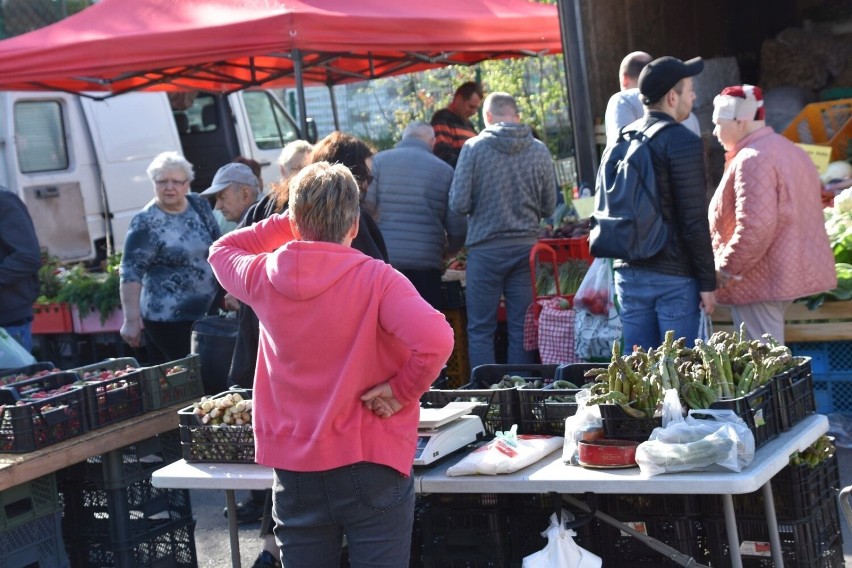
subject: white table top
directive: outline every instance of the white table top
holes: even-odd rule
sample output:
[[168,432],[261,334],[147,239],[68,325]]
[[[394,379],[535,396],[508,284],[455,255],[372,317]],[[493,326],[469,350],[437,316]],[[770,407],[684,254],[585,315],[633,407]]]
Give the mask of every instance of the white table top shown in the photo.
[[[573,493],[595,492],[599,493],[682,494],[738,494],[755,492],[787,465],[791,453],[803,450],[828,430],[828,419],[822,415],[811,415],[800,423],[756,451],[755,460],[741,472],[706,473],[702,472],[669,473],[650,477],[642,474],[638,468],[600,470],[566,465],[561,461],[561,449],[523,470],[509,474],[494,476],[481,475],[446,477],[446,469],[463,457],[458,456],[435,467],[415,468],[416,490],[421,493],[544,493],[548,492]],[[272,482],[272,468],[255,464],[213,463],[188,463],[181,460],[158,470],[152,474],[152,482],[155,487],[170,488],[242,490],[271,488]]]

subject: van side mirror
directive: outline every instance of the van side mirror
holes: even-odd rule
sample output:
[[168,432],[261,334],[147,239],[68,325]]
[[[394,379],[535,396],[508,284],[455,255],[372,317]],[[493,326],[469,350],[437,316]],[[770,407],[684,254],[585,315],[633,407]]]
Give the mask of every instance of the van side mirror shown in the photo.
[[307,131],[305,134],[306,140],[312,144],[316,143],[318,139],[318,134],[316,122],[313,118],[309,117],[306,119]]

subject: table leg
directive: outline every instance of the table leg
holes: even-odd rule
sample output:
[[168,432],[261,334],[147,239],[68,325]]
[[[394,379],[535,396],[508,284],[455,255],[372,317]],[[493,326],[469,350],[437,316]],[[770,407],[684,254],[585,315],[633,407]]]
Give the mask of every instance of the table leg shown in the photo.
[[773,494],[770,480],[764,484],[762,488],[764,500],[764,512],[766,518],[773,561],[776,568],[783,568],[783,554],[778,527],[776,511],[775,511]]
[[[106,491],[111,496],[112,506],[110,510],[111,537],[114,542],[125,544],[131,541],[130,514],[127,488],[119,485],[119,480],[123,480],[123,462],[124,456],[122,450],[118,449],[103,454],[103,462],[105,487],[115,487]],[[115,552],[115,565],[119,568],[133,568],[135,562],[131,549],[125,546]]]
[[743,568],[741,555],[739,547],[739,538],[737,528],[732,495],[728,494],[721,495],[723,503],[725,522],[732,568]]
[[237,518],[235,493],[234,490],[226,490],[226,502],[228,514],[228,520],[232,568],[241,568],[239,537]]

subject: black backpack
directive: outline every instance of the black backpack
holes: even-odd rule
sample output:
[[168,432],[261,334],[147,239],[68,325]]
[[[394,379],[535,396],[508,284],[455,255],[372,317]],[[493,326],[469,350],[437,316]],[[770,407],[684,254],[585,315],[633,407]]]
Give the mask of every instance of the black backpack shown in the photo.
[[652,137],[664,128],[675,123],[663,120],[659,120],[643,127],[640,120],[622,129],[617,142],[605,150],[596,180],[595,210],[591,217],[590,252],[593,257],[620,259],[630,261],[650,258],[660,252],[670,240],[671,228],[662,216],[649,141]]

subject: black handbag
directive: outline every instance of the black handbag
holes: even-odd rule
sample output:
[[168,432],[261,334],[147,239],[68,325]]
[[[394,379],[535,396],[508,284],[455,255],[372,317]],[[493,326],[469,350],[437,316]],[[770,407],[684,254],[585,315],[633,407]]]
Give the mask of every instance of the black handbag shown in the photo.
[[228,389],[228,376],[236,343],[239,323],[236,317],[216,316],[207,316],[194,322],[192,327],[191,338],[191,353],[200,355],[201,372],[204,394],[209,395],[220,393]]

